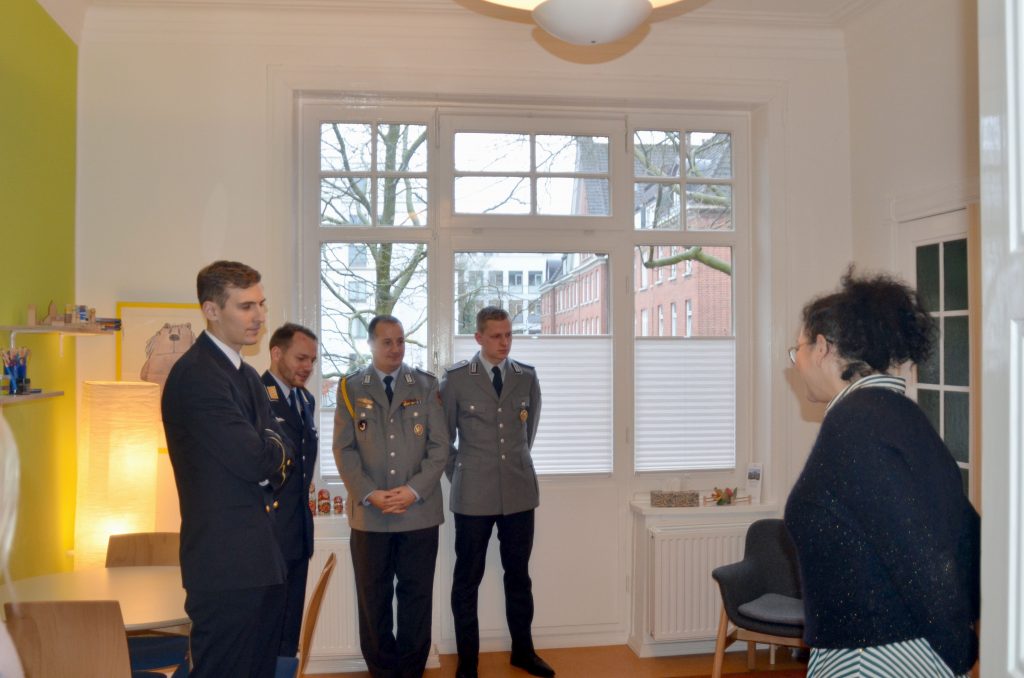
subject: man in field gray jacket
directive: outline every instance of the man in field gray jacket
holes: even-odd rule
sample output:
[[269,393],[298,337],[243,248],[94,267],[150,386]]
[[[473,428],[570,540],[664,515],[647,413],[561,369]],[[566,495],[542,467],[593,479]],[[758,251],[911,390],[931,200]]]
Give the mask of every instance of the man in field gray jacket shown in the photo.
[[[438,543],[438,527],[443,521],[443,498],[439,487],[448,452],[448,434],[439,400],[437,380],[432,374],[404,365],[405,338],[402,324],[392,315],[375,316],[368,327],[373,364],[344,378],[339,386],[333,452],[347,491],[347,513],[351,528],[351,553],[356,584],[361,650],[373,678],[421,678],[430,649],[433,581]],[[397,638],[393,631],[392,603],[396,590],[398,606]]]
[[446,471],[451,481],[451,508],[456,518],[456,560],[451,598],[459,659],[457,678],[476,678],[479,647],[478,590],[484,574],[487,548],[493,528],[497,525],[504,576],[506,615],[512,642],[511,663],[535,676],[553,677],[555,671],[535,653],[531,629],[534,610],[529,564],[534,534],[534,510],[539,504],[539,489],[531,453],[541,408],[541,393],[534,367],[508,359],[512,338],[510,317],[504,309],[487,307],[478,312],[476,339],[481,349],[471,360],[458,363],[446,371],[440,389],[452,445]]

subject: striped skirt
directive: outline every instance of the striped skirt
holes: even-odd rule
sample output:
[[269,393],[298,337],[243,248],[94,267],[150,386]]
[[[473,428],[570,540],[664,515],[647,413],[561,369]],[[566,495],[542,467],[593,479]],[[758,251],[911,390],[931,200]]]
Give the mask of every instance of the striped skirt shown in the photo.
[[955,675],[924,638],[871,647],[850,649],[811,649],[807,678],[967,678],[967,674]]

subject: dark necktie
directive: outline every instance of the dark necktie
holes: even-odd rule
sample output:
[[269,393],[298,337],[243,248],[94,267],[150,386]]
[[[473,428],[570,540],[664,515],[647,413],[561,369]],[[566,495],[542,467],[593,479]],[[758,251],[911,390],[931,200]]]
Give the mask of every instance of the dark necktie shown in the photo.
[[384,378],[385,392],[389,402],[389,404],[393,401],[393,391],[392,387],[393,377],[389,375]]
[[495,366],[491,369],[493,376],[492,383],[497,394],[500,396],[502,391],[503,383],[500,367]]

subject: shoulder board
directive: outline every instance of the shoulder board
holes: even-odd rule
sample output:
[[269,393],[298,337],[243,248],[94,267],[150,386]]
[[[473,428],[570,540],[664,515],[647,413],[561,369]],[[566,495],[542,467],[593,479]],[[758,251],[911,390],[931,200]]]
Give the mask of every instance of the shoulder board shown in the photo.
[[470,360],[462,360],[445,369],[445,372],[449,372],[463,368],[470,364]]
[[343,376],[344,379],[351,380],[353,379],[363,371],[361,368],[356,370],[352,371],[347,374]]
[[427,376],[431,378],[436,379],[436,377],[433,373],[419,367],[415,367],[414,369],[418,372]]
[[532,365],[521,362],[521,361],[509,359],[510,364],[513,366],[513,370],[517,366],[530,370],[535,371],[535,367]]

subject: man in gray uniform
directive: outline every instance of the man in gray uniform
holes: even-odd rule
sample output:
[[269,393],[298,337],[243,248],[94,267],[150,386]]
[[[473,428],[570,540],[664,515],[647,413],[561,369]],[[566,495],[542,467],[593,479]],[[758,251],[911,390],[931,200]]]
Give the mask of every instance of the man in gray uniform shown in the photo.
[[551,677],[555,671],[534,652],[531,628],[534,610],[529,565],[534,533],[534,510],[539,504],[539,486],[530,454],[541,410],[541,393],[534,367],[508,359],[512,339],[510,318],[506,310],[487,306],[478,313],[476,339],[481,348],[472,360],[460,362],[446,371],[440,389],[452,445],[446,471],[451,483],[451,507],[456,519],[456,560],[451,598],[459,659],[457,678],[476,678],[479,649],[478,590],[484,574],[487,548],[493,528],[497,526],[504,577],[506,616],[512,641],[511,664],[536,676]]
[[[424,670],[431,642],[432,592],[438,542],[438,527],[443,521],[443,499],[439,485],[448,453],[448,434],[439,400],[437,380],[432,374],[404,365],[405,337],[401,322],[391,315],[378,315],[367,326],[373,365],[346,376],[338,387],[333,452],[348,495],[346,509],[352,531],[350,547],[356,584],[361,650],[373,678],[419,678]],[[398,607],[397,639],[393,629],[392,603],[396,591]]]

